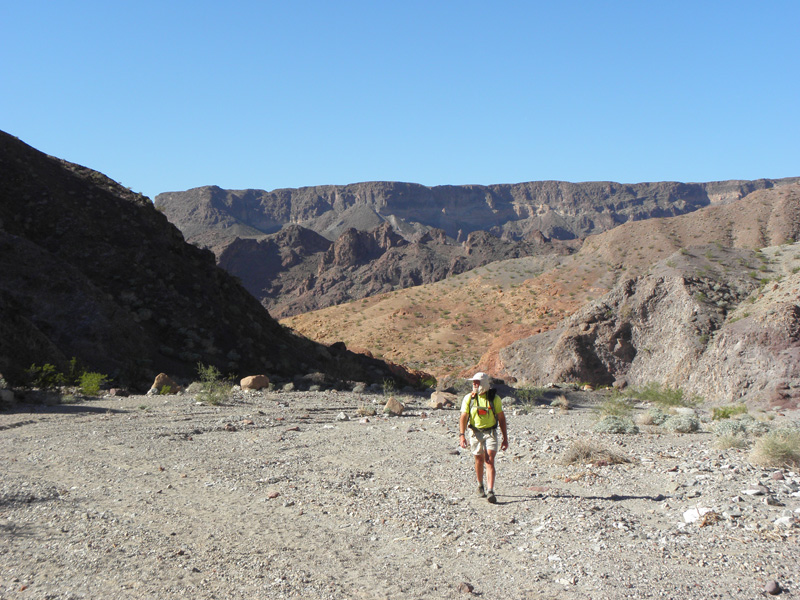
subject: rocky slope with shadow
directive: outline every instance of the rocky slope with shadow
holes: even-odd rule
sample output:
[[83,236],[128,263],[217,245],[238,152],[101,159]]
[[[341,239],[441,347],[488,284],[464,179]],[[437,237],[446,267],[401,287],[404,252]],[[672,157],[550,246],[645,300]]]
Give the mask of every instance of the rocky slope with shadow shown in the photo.
[[66,372],[69,359],[76,357],[85,368],[110,375],[117,383],[137,387],[150,386],[156,373],[166,372],[176,377],[193,377],[199,363],[216,366],[223,373],[265,373],[289,377],[301,372],[321,371],[353,379],[379,381],[390,373],[383,362],[352,354],[340,345],[329,349],[287,331],[230,275],[216,265],[214,253],[186,243],[182,235],[147,198],[127,190],[98,172],[44,154],[0,131],[0,273],[0,372],[11,383],[20,382],[30,365],[49,363]]
[[579,310],[551,330],[513,343],[499,353],[506,371],[519,380],[539,384],[554,381],[580,381],[597,385],[628,384],[641,387],[655,381],[719,403],[738,401],[774,406],[797,406],[800,401],[800,273],[800,244],[793,243],[757,251],[712,245],[683,250],[658,263],[642,276],[624,279],[609,293]]

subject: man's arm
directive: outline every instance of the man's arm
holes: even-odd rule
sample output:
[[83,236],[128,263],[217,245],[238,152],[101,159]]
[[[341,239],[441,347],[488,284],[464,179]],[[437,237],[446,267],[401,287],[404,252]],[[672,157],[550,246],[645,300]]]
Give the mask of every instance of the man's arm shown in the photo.
[[462,448],[467,448],[466,439],[466,431],[469,421],[469,416],[467,412],[462,412],[460,416],[459,423],[459,443]]
[[503,412],[497,413],[497,420],[501,430],[502,436],[501,450],[505,451],[508,447],[507,426],[505,416]]

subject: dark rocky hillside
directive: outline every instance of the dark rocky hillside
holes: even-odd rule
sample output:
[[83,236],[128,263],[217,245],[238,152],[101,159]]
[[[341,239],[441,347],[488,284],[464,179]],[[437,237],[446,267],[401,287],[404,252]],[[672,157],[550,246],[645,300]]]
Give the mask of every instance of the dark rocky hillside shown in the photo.
[[159,371],[183,378],[196,375],[197,362],[217,366],[223,373],[242,374],[265,373],[286,377],[318,370],[353,380],[381,380],[388,372],[383,363],[355,355],[338,346],[330,349],[286,332],[234,278],[216,265],[213,253],[185,242],[183,236],[147,198],[131,192],[99,173],[43,154],[0,131],[0,373],[12,383],[19,382],[28,366],[51,363],[63,370],[73,356],[89,369],[108,374],[121,385],[148,386]]

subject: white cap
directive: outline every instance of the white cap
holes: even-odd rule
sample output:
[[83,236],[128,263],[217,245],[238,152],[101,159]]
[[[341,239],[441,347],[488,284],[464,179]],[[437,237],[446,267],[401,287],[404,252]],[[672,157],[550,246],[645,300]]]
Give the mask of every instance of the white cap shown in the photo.
[[490,382],[490,378],[489,375],[483,372],[477,372],[469,381],[479,381],[481,386],[488,389],[488,386]]

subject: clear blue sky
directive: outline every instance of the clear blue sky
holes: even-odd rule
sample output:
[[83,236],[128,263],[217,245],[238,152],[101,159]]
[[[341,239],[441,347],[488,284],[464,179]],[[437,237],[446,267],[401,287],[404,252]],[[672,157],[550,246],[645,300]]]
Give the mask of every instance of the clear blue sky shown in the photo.
[[531,180],[702,181],[800,176],[800,4],[797,0],[751,1],[471,1],[403,0],[160,1],[1,0],[0,11],[0,128],[42,151],[95,169],[146,195],[212,184],[227,188],[274,188],[380,180],[409,181],[427,185],[512,183]]

